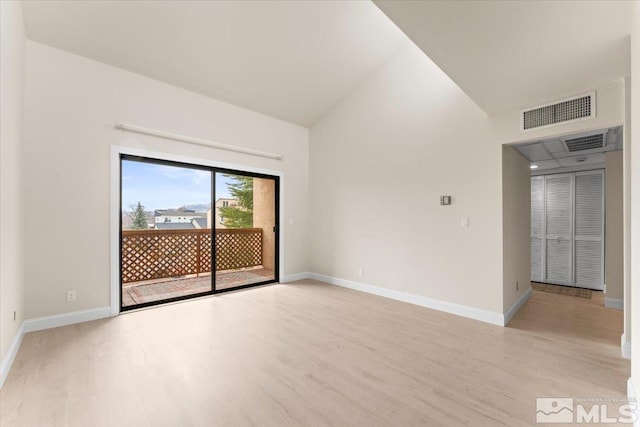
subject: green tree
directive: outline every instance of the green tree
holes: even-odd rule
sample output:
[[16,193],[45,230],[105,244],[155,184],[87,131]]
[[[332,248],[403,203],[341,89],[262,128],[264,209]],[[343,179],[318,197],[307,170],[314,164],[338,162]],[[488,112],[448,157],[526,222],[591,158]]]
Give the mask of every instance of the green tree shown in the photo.
[[231,196],[239,202],[237,206],[220,207],[220,214],[224,219],[224,225],[229,228],[253,228],[253,177],[234,175],[228,175],[223,175],[231,180],[227,185]]
[[144,207],[139,201],[136,206],[135,204],[130,205],[130,211],[129,215],[132,221],[131,229],[142,230],[147,230],[149,227],[145,212]]

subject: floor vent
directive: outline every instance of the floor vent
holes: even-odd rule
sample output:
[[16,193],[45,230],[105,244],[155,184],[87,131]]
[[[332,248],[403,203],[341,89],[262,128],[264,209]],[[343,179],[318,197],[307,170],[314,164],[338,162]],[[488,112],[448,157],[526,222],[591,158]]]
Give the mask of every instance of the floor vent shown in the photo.
[[586,136],[570,139],[564,141],[569,152],[574,152],[595,149],[604,148],[604,133],[594,135]]
[[522,111],[521,122],[521,130],[524,131],[573,121],[591,118],[595,118],[595,92],[570,98],[557,102]]

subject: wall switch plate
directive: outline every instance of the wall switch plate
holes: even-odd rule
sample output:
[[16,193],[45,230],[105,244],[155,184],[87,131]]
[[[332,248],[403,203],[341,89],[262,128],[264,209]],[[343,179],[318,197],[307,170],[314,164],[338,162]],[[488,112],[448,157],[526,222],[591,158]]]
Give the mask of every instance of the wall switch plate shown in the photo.
[[440,199],[440,205],[444,206],[446,205],[450,205],[451,203],[451,196],[441,196]]
[[460,226],[463,228],[469,228],[469,218],[467,217],[463,217],[462,219],[461,217]]
[[74,289],[74,291],[68,291],[67,294],[67,302],[71,302],[76,301],[77,297],[77,293]]

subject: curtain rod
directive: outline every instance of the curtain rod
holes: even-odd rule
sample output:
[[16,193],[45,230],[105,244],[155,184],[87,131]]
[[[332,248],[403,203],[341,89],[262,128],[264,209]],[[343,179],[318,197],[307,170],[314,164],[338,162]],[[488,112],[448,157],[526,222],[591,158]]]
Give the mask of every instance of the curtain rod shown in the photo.
[[283,160],[283,155],[259,151],[246,148],[223,144],[198,138],[190,137],[151,129],[139,126],[124,123],[116,122],[114,128],[122,130],[164,138],[204,146],[241,153],[278,160]]

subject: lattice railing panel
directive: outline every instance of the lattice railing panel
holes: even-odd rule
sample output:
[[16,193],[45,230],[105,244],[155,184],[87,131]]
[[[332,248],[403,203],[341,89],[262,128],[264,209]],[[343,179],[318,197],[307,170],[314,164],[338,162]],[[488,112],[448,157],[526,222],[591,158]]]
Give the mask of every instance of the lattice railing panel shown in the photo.
[[216,271],[262,265],[262,229],[224,229],[216,230]]
[[200,273],[211,272],[211,230],[206,228],[207,234],[202,235],[200,243]]
[[[211,229],[198,229],[196,230],[126,230],[122,232],[121,256],[122,280],[125,283],[211,272]],[[226,229],[216,230],[216,271],[262,265],[262,229]]]

